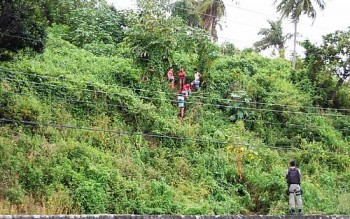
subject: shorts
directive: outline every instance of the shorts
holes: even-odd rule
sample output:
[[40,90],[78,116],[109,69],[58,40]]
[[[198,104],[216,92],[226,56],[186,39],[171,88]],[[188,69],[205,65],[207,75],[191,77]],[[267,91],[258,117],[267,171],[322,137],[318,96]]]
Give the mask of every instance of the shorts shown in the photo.
[[200,86],[200,81],[194,81],[194,86],[197,90]]
[[182,95],[185,97],[188,97],[189,95],[188,96],[189,92],[187,91],[182,91]]

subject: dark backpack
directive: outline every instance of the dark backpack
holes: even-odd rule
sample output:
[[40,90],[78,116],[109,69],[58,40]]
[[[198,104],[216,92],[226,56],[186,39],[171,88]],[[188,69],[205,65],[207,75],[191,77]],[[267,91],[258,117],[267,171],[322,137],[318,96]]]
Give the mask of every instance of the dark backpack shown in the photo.
[[286,179],[287,177],[287,183],[290,184],[300,184],[300,174],[298,168],[290,168],[289,167],[288,172]]

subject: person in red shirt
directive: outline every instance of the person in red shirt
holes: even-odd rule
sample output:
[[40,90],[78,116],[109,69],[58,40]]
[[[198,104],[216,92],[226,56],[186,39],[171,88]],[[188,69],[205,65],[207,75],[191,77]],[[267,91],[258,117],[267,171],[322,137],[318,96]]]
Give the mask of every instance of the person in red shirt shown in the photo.
[[173,68],[171,67],[167,73],[167,76],[170,89],[173,90],[175,89],[174,80]]
[[180,91],[182,91],[184,83],[185,83],[186,74],[183,66],[181,66],[179,71],[178,72],[179,79]]
[[191,85],[189,84],[185,84],[183,87],[182,91],[182,95],[186,98],[191,94]]

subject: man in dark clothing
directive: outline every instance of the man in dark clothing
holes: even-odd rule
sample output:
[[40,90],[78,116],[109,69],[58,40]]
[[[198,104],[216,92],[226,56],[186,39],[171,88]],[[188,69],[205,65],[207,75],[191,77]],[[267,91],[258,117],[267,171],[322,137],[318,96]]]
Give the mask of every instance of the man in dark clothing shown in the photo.
[[289,169],[287,169],[285,177],[287,181],[288,185],[289,201],[291,214],[294,214],[295,210],[295,199],[296,199],[298,207],[298,212],[300,216],[302,213],[302,204],[301,189],[300,184],[301,174],[300,170],[296,167],[296,162],[291,160]]

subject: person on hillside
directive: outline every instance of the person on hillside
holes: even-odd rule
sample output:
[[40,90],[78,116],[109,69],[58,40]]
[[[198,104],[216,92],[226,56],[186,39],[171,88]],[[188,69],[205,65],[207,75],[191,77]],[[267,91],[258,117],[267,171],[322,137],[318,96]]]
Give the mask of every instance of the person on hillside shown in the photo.
[[200,76],[201,76],[197,69],[198,68],[194,68],[194,81],[191,83],[192,87],[196,90],[198,90],[200,86]]
[[185,97],[180,93],[177,98],[178,106],[180,109],[179,115],[182,120],[184,118],[185,104]]
[[168,70],[167,75],[168,81],[170,89],[173,90],[175,89],[174,80],[173,68],[172,67]]
[[301,215],[302,213],[302,191],[300,186],[301,180],[301,174],[300,170],[296,167],[296,162],[291,160],[289,169],[287,169],[285,177],[288,184],[288,190],[287,190],[289,197],[290,211],[291,215],[295,213],[295,199],[296,199],[298,207],[298,214]]
[[191,85],[189,84],[185,84],[185,86],[184,84],[181,92],[182,94],[186,99],[191,93]]
[[186,75],[185,70],[183,66],[181,66],[179,72],[178,70],[179,84],[179,90],[182,91],[183,86],[185,82]]

